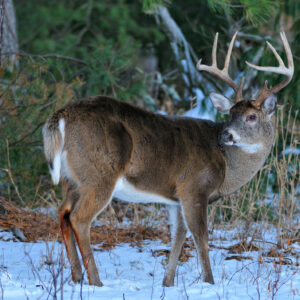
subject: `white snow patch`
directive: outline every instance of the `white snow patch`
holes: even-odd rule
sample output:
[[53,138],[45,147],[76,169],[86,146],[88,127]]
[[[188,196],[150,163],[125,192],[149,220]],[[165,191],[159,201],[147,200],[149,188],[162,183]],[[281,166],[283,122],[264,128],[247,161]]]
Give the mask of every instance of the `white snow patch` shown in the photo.
[[[196,102],[196,107],[192,108],[184,113],[184,116],[189,117],[202,119],[214,121],[215,119],[216,113],[211,102],[211,100],[205,98],[205,96],[201,90],[197,88],[198,89],[193,89],[194,94],[195,92]],[[202,107],[202,102],[206,101],[205,105],[206,106]]]
[[287,146],[285,150],[285,151],[282,152],[281,155],[287,155],[291,153],[293,155],[300,155],[300,148],[298,148]]
[[[58,299],[98,299],[102,300],[113,299],[162,299],[166,300],[183,299],[195,300],[200,299],[272,299],[272,293],[276,293],[274,299],[300,299],[300,272],[296,264],[290,265],[274,265],[270,260],[270,263],[259,263],[260,252],[248,252],[240,255],[251,256],[253,260],[225,260],[230,254],[227,250],[214,248],[210,248],[210,257],[215,281],[215,285],[204,283],[199,278],[201,274],[201,267],[197,265],[197,255],[194,250],[189,254],[193,255],[188,262],[178,264],[174,287],[165,288],[161,286],[166,266],[164,256],[154,257],[152,254],[154,250],[170,249],[170,245],[165,245],[158,241],[149,241],[139,248],[124,244],[108,251],[94,251],[94,256],[99,268],[101,281],[105,284],[101,288],[88,285],[86,278],[82,285],[72,283],[71,278],[70,266],[67,261],[63,244],[50,242],[27,243],[8,241],[9,242],[0,241],[0,282],[1,286],[0,295],[4,299],[53,299],[55,291],[54,277],[56,281],[56,295]],[[210,242],[216,246],[226,247],[235,243],[234,236],[239,233],[238,229],[230,232],[218,229],[213,232],[216,239]],[[271,229],[268,234],[272,237],[276,231],[274,227],[274,233]],[[0,238],[5,233],[0,232]],[[97,244],[92,246],[97,249]]]

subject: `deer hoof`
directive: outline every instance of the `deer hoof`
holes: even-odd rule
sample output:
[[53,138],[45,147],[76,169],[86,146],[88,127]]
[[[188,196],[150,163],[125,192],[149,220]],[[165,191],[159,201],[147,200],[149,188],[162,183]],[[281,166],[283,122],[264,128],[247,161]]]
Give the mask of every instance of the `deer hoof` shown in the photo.
[[78,283],[82,282],[83,278],[83,276],[81,272],[79,273],[73,273],[72,271],[72,279],[74,283]]
[[94,284],[92,285],[96,286],[101,287],[103,286],[103,284],[100,280]]
[[164,278],[163,281],[162,285],[165,287],[170,287],[174,286],[174,279],[166,278]]
[[97,280],[91,281],[89,279],[89,285],[101,287],[103,286],[103,284],[100,279],[95,279]]
[[209,284],[214,284],[214,280],[212,276],[207,276],[204,278],[204,282],[211,283]]

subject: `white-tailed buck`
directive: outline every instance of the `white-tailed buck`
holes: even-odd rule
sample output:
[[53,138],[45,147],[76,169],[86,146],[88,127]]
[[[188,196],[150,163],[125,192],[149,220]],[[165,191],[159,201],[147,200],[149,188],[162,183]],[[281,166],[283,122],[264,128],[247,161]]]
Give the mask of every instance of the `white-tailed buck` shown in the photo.
[[208,251],[207,205],[223,196],[232,193],[250,180],[263,165],[271,149],[275,134],[274,113],[277,101],[275,94],[291,81],[294,69],[292,54],[285,35],[282,31],[281,36],[287,57],[289,67],[286,67],[274,48],[268,43],[279,63],[279,67],[260,67],[248,63],[249,66],[258,70],[278,73],[287,76],[285,80],[270,89],[267,82],[256,100],[243,100],[242,93],[243,79],[238,87],[228,74],[229,62],[236,35],[232,38],[225,61],[225,65],[222,70],[217,67],[216,56],[218,33],[215,37],[212,53],[212,65],[208,66],[198,63],[197,70],[209,72],[225,81],[236,92],[236,104],[221,94],[212,93],[210,97],[215,108],[223,113],[230,113],[230,120],[222,123],[215,123],[210,121],[188,118],[158,115],[105,96],[91,97],[70,103],[50,116],[43,129],[45,154],[49,165],[53,183],[58,184],[61,178],[63,190],[63,201],[59,209],[60,225],[72,271],[72,279],[76,282],[81,281],[83,275],[76,247],[76,241],[82,256],[90,285],[102,286],[90,244],[90,228],[92,220],[108,205],[113,197],[126,201],[143,203],[154,202],[167,204],[175,217],[172,232],[172,248],[169,259],[169,264],[163,280],[163,286],[173,286],[176,266],[188,228],[191,232],[201,261],[204,281],[214,283]]

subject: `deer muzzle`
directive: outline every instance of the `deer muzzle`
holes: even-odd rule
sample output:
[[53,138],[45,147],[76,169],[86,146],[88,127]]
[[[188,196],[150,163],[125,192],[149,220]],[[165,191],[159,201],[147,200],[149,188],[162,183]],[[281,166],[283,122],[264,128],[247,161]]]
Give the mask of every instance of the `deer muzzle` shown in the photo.
[[233,134],[230,132],[228,132],[230,131],[226,129],[222,132],[221,136],[221,140],[222,144],[229,145],[233,145],[235,141],[234,140]]

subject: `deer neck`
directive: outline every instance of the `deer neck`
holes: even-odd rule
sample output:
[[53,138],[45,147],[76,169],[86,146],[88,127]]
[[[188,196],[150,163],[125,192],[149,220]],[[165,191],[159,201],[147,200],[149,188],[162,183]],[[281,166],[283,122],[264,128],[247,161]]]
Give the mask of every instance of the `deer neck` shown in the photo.
[[225,177],[219,191],[222,196],[230,194],[237,190],[252,179],[262,166],[266,160],[271,150],[274,140],[275,136],[274,123],[270,124],[270,133],[260,145],[257,149],[253,149],[252,153],[247,152],[239,147],[235,146],[222,146],[226,164],[225,173]]

